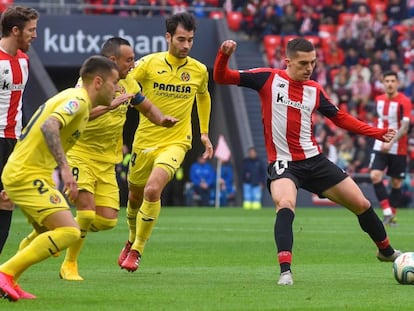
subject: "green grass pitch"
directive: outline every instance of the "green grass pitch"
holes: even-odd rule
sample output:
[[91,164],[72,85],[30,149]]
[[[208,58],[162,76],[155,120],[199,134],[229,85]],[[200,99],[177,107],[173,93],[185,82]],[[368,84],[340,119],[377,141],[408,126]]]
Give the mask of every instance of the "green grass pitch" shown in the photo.
[[[273,238],[274,208],[265,208],[259,211],[246,211],[239,208],[172,208],[164,207],[142,259],[140,269],[134,273],[128,273],[117,266],[117,257],[127,237],[125,209],[121,210],[117,227],[110,231],[89,234],[79,261],[80,273],[85,279],[82,283],[59,280],[59,269],[63,256],[48,259],[30,268],[20,279],[21,286],[39,297],[35,300],[21,300],[14,303],[0,299],[0,310],[75,310],[80,311],[103,310],[170,310],[189,311],[216,310],[253,311],[276,310],[318,311],[345,310],[393,310],[412,307],[414,286],[400,285],[393,278],[391,263],[380,263],[375,256],[376,248],[367,235],[360,230],[356,217],[343,208],[298,208],[294,224],[294,240],[293,261],[294,285],[282,287],[276,284],[279,272]],[[406,209],[398,212],[399,226],[387,229],[393,246],[404,251],[414,251],[413,238],[414,210]],[[0,258],[1,263],[14,253],[20,240],[31,230],[21,212],[18,208],[14,213],[10,237]]]

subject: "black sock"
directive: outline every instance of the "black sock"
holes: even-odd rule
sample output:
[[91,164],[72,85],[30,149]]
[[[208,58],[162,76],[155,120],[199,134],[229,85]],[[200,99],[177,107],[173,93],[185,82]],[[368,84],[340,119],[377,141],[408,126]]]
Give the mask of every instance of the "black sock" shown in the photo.
[[[292,226],[295,214],[294,215],[293,211],[287,208],[281,208],[277,214],[274,227],[274,237],[278,253],[283,252],[287,252],[291,253],[293,245],[293,230]],[[290,270],[291,264],[290,262],[281,262],[280,265],[281,273]]]
[[[394,253],[394,249],[388,244],[388,240],[386,232],[384,226],[372,207],[371,207],[363,213],[357,216],[360,225],[363,231],[367,233],[378,247],[380,252],[385,256],[389,256]],[[386,241],[386,245],[383,245],[385,241]]]
[[0,253],[1,253],[8,237],[11,223],[12,215],[12,211],[6,210],[0,210]]
[[379,202],[384,201],[382,200],[388,199],[388,194],[386,189],[383,183],[384,182],[380,182],[380,183],[373,184],[373,187],[377,198]]
[[401,188],[392,188],[389,197],[390,205],[395,208],[401,207],[402,199],[402,192]]

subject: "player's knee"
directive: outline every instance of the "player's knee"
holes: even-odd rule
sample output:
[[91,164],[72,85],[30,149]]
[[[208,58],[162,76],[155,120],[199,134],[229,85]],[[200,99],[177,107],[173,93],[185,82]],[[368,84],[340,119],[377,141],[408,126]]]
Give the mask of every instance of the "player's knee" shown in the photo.
[[94,232],[102,231],[105,230],[109,230],[115,227],[117,223],[117,219],[116,218],[112,219],[106,218],[99,215],[96,215],[96,216],[89,228],[89,231]]

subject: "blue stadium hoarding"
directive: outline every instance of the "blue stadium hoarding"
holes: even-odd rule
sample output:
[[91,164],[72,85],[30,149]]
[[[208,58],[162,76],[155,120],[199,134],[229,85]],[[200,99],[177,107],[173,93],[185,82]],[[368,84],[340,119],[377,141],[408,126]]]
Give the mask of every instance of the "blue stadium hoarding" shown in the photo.
[[[38,23],[37,38],[32,44],[45,67],[77,67],[88,57],[94,54],[99,54],[102,43],[108,38],[114,36],[119,36],[129,40],[135,51],[137,58],[153,52],[163,51],[167,49],[167,44],[165,40],[165,19],[161,17],[122,17],[110,15],[62,15],[56,16],[42,15]],[[191,56],[196,58],[212,68],[218,45],[216,25],[216,20],[205,18],[197,20],[197,29]]]

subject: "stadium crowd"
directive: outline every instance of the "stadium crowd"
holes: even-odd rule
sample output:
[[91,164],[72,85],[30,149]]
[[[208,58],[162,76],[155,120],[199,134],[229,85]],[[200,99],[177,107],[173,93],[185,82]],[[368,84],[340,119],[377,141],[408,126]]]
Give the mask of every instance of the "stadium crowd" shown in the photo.
[[[318,63],[312,79],[319,81],[336,104],[360,119],[368,123],[375,123],[375,97],[383,92],[382,73],[391,69],[399,74],[400,90],[414,101],[414,0],[239,0],[233,1],[223,0],[66,0],[64,2],[83,4],[83,14],[115,14],[125,16],[134,16],[141,15],[149,17],[159,15],[167,16],[178,12],[189,11],[199,18],[226,18],[231,29],[247,39],[257,41],[263,48],[263,56],[269,67],[284,68],[283,48],[288,40],[297,36],[304,36],[312,41],[317,48],[318,54]],[[372,140],[353,135],[337,128],[327,120],[319,117],[315,124],[316,136],[329,158],[350,173],[367,173],[372,144]],[[408,159],[409,175],[414,176],[414,130],[410,130],[410,150]],[[268,46],[267,41],[269,37],[276,38],[276,45]]]

